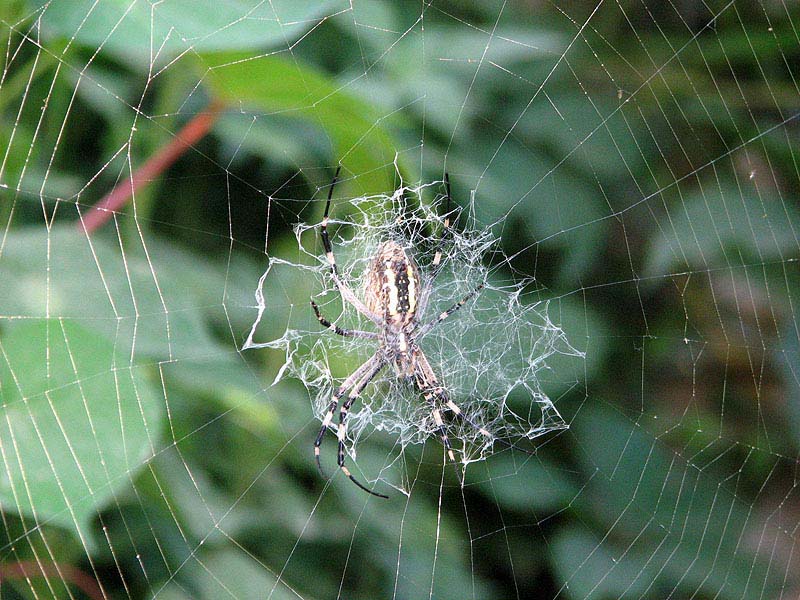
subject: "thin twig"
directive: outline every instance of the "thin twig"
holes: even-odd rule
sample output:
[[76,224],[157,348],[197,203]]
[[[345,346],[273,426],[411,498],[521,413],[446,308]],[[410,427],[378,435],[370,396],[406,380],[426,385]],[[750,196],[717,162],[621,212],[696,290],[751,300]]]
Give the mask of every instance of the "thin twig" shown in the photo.
[[110,192],[81,217],[77,225],[79,230],[89,234],[98,229],[129,201],[133,194],[161,174],[189,149],[205,137],[219,116],[223,106],[219,101],[212,101],[206,110],[198,114],[177,133],[172,140],[147,161],[128,178],[121,182]]
[[0,564],[0,584],[4,579],[19,578],[42,577],[57,578],[74,585],[80,589],[92,600],[104,600],[104,595],[102,589],[94,578],[83,571],[72,566],[54,562],[43,564],[33,560],[19,562]]

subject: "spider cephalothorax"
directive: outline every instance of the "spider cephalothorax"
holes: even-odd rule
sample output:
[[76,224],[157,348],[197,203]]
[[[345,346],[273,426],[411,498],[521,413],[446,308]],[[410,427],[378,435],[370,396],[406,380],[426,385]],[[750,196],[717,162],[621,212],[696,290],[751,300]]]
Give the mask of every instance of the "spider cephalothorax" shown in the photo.
[[[425,334],[460,308],[480,291],[483,286],[479,286],[447,310],[421,324],[418,317],[424,315],[432,284],[440,270],[444,237],[450,225],[449,216],[445,216],[443,233],[423,285],[417,264],[410,253],[394,240],[382,242],[368,264],[362,302],[351,289],[341,281],[327,230],[332,193],[339,173],[338,169],[329,191],[320,233],[333,279],[343,299],[376,325],[378,332],[344,329],[326,319],[313,299],[311,303],[319,323],[341,336],[378,340],[378,345],[375,354],[354,371],[334,392],[324,417],[314,445],[315,457],[321,472],[320,447],[325,433],[331,425],[335,411],[339,406],[338,441],[338,464],[345,475],[361,488],[373,495],[387,497],[370,490],[353,477],[345,464],[345,443],[347,428],[347,415],[352,405],[369,383],[388,365],[393,365],[398,376],[411,378],[431,407],[431,412],[440,437],[451,461],[455,462],[455,455],[446,432],[442,411],[449,411],[492,441],[496,440],[491,433],[465,416],[440,383],[433,369],[417,343]],[[449,209],[450,195],[449,177],[444,175]],[[346,393],[348,397],[339,405]]]

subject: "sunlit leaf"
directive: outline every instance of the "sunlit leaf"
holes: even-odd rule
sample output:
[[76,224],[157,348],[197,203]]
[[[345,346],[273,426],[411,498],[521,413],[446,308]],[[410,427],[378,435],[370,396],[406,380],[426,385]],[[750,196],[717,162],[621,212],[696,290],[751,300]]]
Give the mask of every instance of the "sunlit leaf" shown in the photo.
[[303,1],[279,0],[257,3],[238,0],[219,2],[212,0],[169,0],[158,2],[132,2],[127,0],[34,2],[39,9],[41,30],[47,38],[63,37],[88,47],[101,49],[146,68],[154,61],[163,65],[184,52],[202,52],[283,46],[286,42],[310,28],[324,15],[330,15],[347,6],[342,0]]
[[120,488],[130,485],[135,473],[156,450],[160,430],[161,406],[144,369],[121,360],[112,343],[72,321],[64,319],[16,321],[5,326],[0,342],[3,358],[0,362],[0,380],[3,418],[0,422],[0,436],[4,466],[0,471],[0,499],[3,509],[34,516],[36,525],[50,522],[79,530]]
[[388,128],[391,115],[382,113],[378,108],[349,91],[347,85],[342,85],[316,68],[288,55],[269,55],[254,57],[229,53],[225,54],[204,54],[198,66],[206,72],[203,79],[216,96],[244,111],[255,110],[259,119],[268,119],[271,113],[280,114],[281,118],[291,117],[319,126],[317,133],[330,148],[332,159],[341,161],[349,173],[357,176],[357,194],[381,193],[394,188],[396,174],[391,166],[397,151]]

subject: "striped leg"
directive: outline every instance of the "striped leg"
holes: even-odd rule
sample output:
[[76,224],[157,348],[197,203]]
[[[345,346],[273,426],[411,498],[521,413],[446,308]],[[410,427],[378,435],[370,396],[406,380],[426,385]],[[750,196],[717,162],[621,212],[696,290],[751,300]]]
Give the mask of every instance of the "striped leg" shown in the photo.
[[434,258],[430,266],[431,271],[428,277],[424,288],[420,296],[420,305],[418,313],[423,314],[430,298],[433,288],[433,283],[440,272],[442,267],[442,250],[444,246],[447,234],[450,230],[451,223],[450,218],[451,195],[450,186],[449,175],[445,173],[444,180],[447,192],[447,200],[445,216],[443,227],[440,238],[436,247]]
[[419,338],[423,336],[436,326],[461,308],[465,304],[479,293],[485,285],[481,284],[455,304],[432,320],[425,324],[419,329],[416,337]]
[[[497,437],[465,415],[458,405],[451,400],[446,390],[440,385],[436,376],[426,357],[421,350],[417,350],[415,356],[417,373],[417,383],[425,395],[426,400],[431,401],[435,408],[434,417],[438,426],[441,419],[441,414],[438,407],[443,406],[450,410],[456,417],[462,420],[492,443],[497,442],[507,447],[516,449],[528,454],[533,454],[533,452],[520,448],[503,439]],[[443,441],[450,457],[454,462],[454,458],[449,447],[449,440],[445,443],[445,437]]]
[[330,186],[322,222],[320,228],[320,233],[328,262],[330,266],[333,275],[337,276],[338,272],[334,257],[330,240],[327,229],[329,218],[329,212],[333,191],[338,179],[339,174],[341,170],[341,165],[339,165],[336,171],[332,182]]
[[417,366],[414,371],[415,381],[417,386],[423,394],[426,401],[430,403],[433,407],[432,413],[437,430],[451,462],[456,463],[456,460],[453,449],[446,432],[440,409],[436,402],[438,382],[428,362],[421,350],[416,350],[415,355]]
[[371,372],[382,361],[375,355],[365,362],[350,375],[334,393],[331,401],[329,405],[314,444],[314,449],[315,459],[319,470],[323,477],[327,478],[321,466],[320,457],[320,449],[325,433],[330,425],[337,406],[340,400],[348,390],[361,381],[367,373]]
[[442,391],[437,396],[445,406],[455,414],[457,418],[461,419],[479,433],[492,442],[496,442],[508,448],[514,449],[532,456],[534,452],[519,447],[505,440],[494,435],[486,429],[476,423],[464,414],[458,405],[450,399],[446,391],[441,388],[437,389]]
[[336,334],[341,336],[368,339],[377,339],[378,337],[377,333],[372,332],[344,329],[332,323],[322,315],[317,304],[314,300],[311,300],[311,304],[317,319],[322,325]]
[[429,281],[429,283],[435,279],[441,269],[442,249],[444,245],[446,235],[449,231],[450,227],[451,188],[449,178],[449,174],[445,172],[444,179],[447,196],[447,201],[445,211],[445,217],[443,230],[437,246],[433,261],[431,264],[432,270],[433,268]]
[[432,405],[432,415],[437,428],[437,432],[445,449],[449,459],[456,467],[456,473],[461,485],[464,483],[461,472],[458,468],[457,462],[452,445],[447,434],[447,433],[437,399],[440,395],[441,390],[431,387],[424,387],[418,383],[426,400]]
[[364,389],[380,371],[383,367],[385,363],[379,360],[372,369],[366,373],[360,382],[356,384],[351,391],[346,401],[342,404],[339,414],[338,441],[338,465],[346,476],[361,489],[375,496],[384,498],[388,498],[388,496],[370,490],[353,476],[345,464],[345,443],[347,428],[346,418],[352,405]]
[[338,270],[328,232],[329,214],[333,191],[341,169],[339,164],[330,187],[325,208],[322,222],[320,226],[320,234],[328,263],[331,270],[332,277],[342,297],[356,308],[360,312],[375,323],[381,325],[382,321],[379,315],[373,314],[339,278]]

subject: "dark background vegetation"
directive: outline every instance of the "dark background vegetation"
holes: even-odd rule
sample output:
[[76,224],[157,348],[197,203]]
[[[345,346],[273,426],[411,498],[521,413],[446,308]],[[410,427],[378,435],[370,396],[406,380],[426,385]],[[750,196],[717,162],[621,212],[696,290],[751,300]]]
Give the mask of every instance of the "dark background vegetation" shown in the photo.
[[[37,2],[5,1],[0,9],[3,67],[0,85],[0,393],[1,594],[3,598],[66,597],[271,598],[794,598],[800,594],[798,555],[798,284],[800,167],[798,161],[800,13],[794,3],[766,2],[290,2]],[[544,385],[571,428],[542,442],[533,458],[507,450],[470,469],[462,491],[436,440],[410,452],[412,495],[372,499],[338,476],[328,488],[315,470],[310,449],[315,432],[308,391],[291,381],[269,386],[283,358],[278,352],[239,350],[254,317],[253,293],[270,255],[296,257],[291,225],[321,219],[320,193],[340,161],[345,175],[336,195],[343,198],[395,189],[398,169],[407,181],[432,181],[449,172],[459,204],[476,189],[475,217],[484,224],[509,216],[498,232],[510,261],[501,270],[534,276],[554,319],[586,358],[552,360]],[[222,107],[212,130],[89,235],[75,225],[102,197],[177,137],[175,132],[210,107]],[[292,304],[304,311],[311,285],[300,278],[272,295],[263,336],[283,333],[276,315]],[[375,436],[359,447],[359,467],[368,474],[384,461],[393,440]],[[81,574],[100,583],[101,593],[76,584]]]

